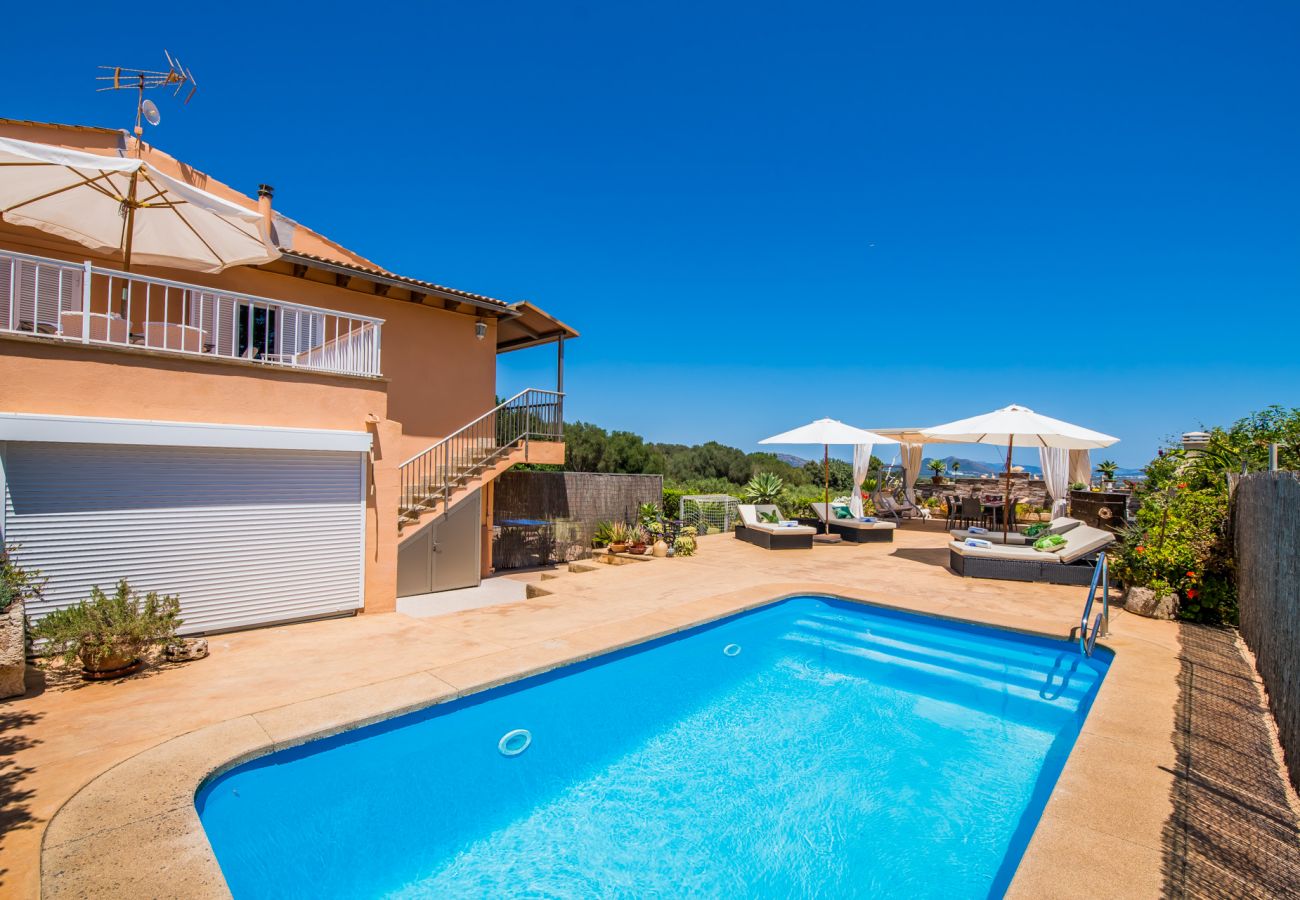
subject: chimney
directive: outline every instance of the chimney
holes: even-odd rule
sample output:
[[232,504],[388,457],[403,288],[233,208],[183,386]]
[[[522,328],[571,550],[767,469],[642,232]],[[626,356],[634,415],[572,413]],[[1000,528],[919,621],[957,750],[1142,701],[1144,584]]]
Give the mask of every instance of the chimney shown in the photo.
[[274,189],[270,184],[258,184],[258,209],[263,219],[264,228],[267,239],[274,242],[275,238],[273,224],[272,200]]

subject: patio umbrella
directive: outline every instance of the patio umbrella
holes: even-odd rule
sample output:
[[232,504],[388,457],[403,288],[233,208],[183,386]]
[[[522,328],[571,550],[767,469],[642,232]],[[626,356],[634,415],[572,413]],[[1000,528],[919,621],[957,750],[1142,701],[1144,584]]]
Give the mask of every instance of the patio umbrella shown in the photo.
[[279,252],[264,233],[262,215],[166,175],[140,159],[105,156],[16,139],[0,138],[0,218],[11,224],[39,229],[107,254],[120,254],[128,271],[133,263],[213,273],[231,266],[260,264],[279,258]]
[[890,444],[899,443],[893,439],[828,418],[823,418],[795,429],[761,440],[759,444],[822,444],[824,451],[824,496],[825,502],[824,539],[830,540],[829,527],[830,510],[829,497],[829,445]]
[[[1005,502],[1009,505],[1011,501],[1010,488],[1013,447],[1018,440],[1023,445],[1074,450],[1082,450],[1106,447],[1116,443],[1120,439],[1040,414],[1022,406],[1012,405],[989,413],[925,429],[921,432],[927,441],[938,443],[977,443],[1007,446]],[[1010,508],[1004,508],[1004,542],[1009,529]]]

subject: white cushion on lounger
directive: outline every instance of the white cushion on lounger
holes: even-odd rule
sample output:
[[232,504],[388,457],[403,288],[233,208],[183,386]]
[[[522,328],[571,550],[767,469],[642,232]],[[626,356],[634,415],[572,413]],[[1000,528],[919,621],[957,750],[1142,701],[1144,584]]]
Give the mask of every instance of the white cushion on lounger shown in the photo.
[[963,556],[991,559],[1036,562],[1061,562],[1060,555],[1056,553],[1046,553],[1034,550],[1031,546],[1015,545],[997,545],[986,548],[969,546],[960,541],[952,541],[949,546]]
[[[844,525],[864,530],[879,529],[896,529],[898,525],[894,522],[877,521],[873,522],[864,522],[855,518],[843,519],[836,517],[830,519],[831,524]],[[825,503],[812,503],[810,505],[819,520],[826,521]]]
[[758,524],[746,527],[775,534],[817,534],[816,529],[809,526],[795,525],[790,526],[767,523],[760,523]]
[[1048,533],[1063,535],[1081,524],[1079,520],[1065,516],[1052,519],[1047,530]]
[[1003,532],[999,530],[983,533],[973,534],[964,529],[954,529],[949,532],[956,541],[963,541],[970,537],[984,539],[996,544],[1017,545],[1024,545],[1032,541],[1024,535],[1014,531],[1008,532],[1005,543],[1003,537]]
[[748,528],[778,534],[815,534],[816,530],[808,526],[796,525],[784,525],[761,522],[758,517],[759,513],[766,514],[776,513],[778,517],[784,519],[776,505],[766,504],[739,504],[738,508],[744,525]]
[[1065,533],[1066,544],[1064,548],[1051,555],[1060,557],[1062,561],[1068,563],[1079,559],[1089,554],[1100,551],[1116,540],[1116,535],[1112,532],[1082,524]]

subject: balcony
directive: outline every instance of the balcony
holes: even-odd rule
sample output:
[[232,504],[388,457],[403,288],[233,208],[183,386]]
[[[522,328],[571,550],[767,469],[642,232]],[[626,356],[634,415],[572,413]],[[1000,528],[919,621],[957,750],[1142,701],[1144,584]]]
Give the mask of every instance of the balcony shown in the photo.
[[283,368],[359,376],[381,375],[381,331],[383,320],[173,281],[65,261],[0,251],[0,334],[20,334],[92,346],[110,346],[161,352],[206,359],[221,358]]

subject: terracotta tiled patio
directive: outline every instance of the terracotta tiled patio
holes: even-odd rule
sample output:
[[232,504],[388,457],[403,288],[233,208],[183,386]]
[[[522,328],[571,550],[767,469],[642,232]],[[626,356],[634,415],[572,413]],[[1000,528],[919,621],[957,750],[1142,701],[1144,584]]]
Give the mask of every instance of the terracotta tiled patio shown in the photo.
[[[960,579],[949,571],[942,532],[901,528],[893,544],[822,546],[806,551],[764,551],[724,535],[703,539],[698,557],[643,561],[543,580],[534,586],[549,593],[524,602],[419,619],[397,614],[371,615],[216,636],[208,660],[150,670],[119,683],[94,685],[34,675],[28,696],[0,705],[5,765],[0,771],[0,894],[17,897],[46,896],[153,896],[174,877],[194,877],[195,895],[220,896],[224,891],[192,807],[193,791],[204,774],[226,761],[476,690],[787,596],[820,589],[843,597],[1061,636],[1078,624],[1083,588]],[[1187,665],[1181,648],[1198,631],[1115,612],[1107,641],[1117,656],[1011,889],[1019,896],[1090,896],[1098,876],[1113,896],[1151,897],[1179,893],[1178,886],[1208,882],[1192,867],[1227,858],[1179,829],[1189,810],[1210,816],[1215,800],[1201,800],[1189,751]],[[1236,689],[1256,701],[1216,711],[1252,727],[1252,746],[1277,754],[1252,674],[1230,634],[1215,632],[1224,667],[1236,661]],[[1296,835],[1294,803],[1272,758],[1251,772],[1266,798],[1272,853]],[[1285,860],[1268,864],[1272,884],[1294,872]],[[1204,664],[1206,642],[1197,638],[1198,658]]]

